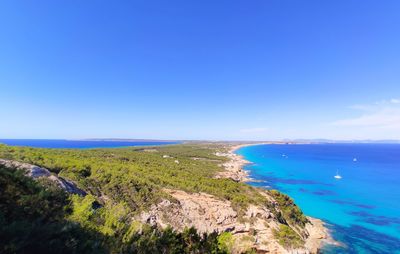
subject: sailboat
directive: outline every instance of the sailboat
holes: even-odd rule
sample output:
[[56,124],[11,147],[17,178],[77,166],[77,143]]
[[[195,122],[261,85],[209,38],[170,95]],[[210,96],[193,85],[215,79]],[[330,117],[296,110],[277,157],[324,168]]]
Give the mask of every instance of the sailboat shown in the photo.
[[337,172],[335,176],[334,177],[334,178],[339,179],[343,178],[342,177],[341,174],[340,176],[337,169]]

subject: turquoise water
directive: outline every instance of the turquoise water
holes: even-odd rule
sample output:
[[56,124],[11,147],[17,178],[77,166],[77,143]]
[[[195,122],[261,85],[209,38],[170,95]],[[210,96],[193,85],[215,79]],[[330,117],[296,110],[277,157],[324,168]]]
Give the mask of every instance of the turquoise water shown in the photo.
[[[253,178],[264,181],[251,183],[256,186],[277,189],[291,196],[306,214],[323,220],[327,222],[335,240],[342,242],[345,247],[325,246],[323,253],[400,253],[400,144],[312,144],[302,145],[262,145],[245,147],[236,151],[252,163],[246,166]],[[337,172],[343,177],[339,180],[334,178]]]

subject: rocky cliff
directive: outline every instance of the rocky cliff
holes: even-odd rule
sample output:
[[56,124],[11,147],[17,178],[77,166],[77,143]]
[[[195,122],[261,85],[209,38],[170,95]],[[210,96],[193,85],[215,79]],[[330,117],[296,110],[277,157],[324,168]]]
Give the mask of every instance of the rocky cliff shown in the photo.
[[[148,223],[162,227],[172,226],[174,229],[182,231],[186,227],[195,227],[200,232],[210,233],[215,231],[219,233],[226,232],[230,232],[234,238],[231,248],[232,253],[241,253],[252,248],[259,253],[317,253],[321,243],[322,239],[327,238],[327,232],[320,220],[309,218],[309,222],[299,231],[305,244],[301,247],[289,248],[283,246],[275,236],[275,232],[280,230],[281,223],[277,219],[275,213],[263,206],[250,205],[243,215],[239,215],[232,207],[231,203],[225,200],[221,200],[211,195],[204,193],[189,193],[179,190],[164,190],[176,200],[174,201],[165,200],[152,206],[150,210],[142,213],[137,219],[144,223]],[[262,195],[269,195],[266,191]]]

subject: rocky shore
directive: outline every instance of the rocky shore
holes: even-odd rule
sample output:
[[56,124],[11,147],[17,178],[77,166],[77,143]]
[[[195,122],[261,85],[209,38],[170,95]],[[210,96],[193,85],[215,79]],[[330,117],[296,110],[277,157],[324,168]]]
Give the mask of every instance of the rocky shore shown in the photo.
[[[279,254],[294,253],[298,254],[303,253],[317,253],[324,242],[329,238],[329,234],[322,221],[314,218],[308,217],[308,222],[303,229],[292,226],[298,234],[302,235],[304,243],[302,247],[288,248],[283,246],[273,233],[280,229],[281,224],[276,217],[276,213],[264,206],[250,205],[244,213],[244,215],[240,215],[234,210],[230,201],[218,199],[217,197],[204,193],[190,193],[180,190],[163,189],[172,196],[176,202],[165,200],[152,206],[150,210],[143,213],[137,219],[143,223],[148,223],[162,227],[172,226],[175,230],[182,230],[186,227],[195,227],[200,233],[211,233],[215,231],[219,233],[228,232],[232,234],[233,238],[231,249],[232,253],[242,253],[250,249],[256,250],[257,253],[272,253]],[[215,178],[228,178],[238,182],[243,182],[252,181],[247,171],[243,170],[243,166],[249,162],[243,159],[241,156],[234,153],[237,149],[247,145],[236,145],[234,146],[226,147],[225,152],[217,152],[216,156],[225,156],[229,158],[229,161],[221,165],[225,170],[217,174]],[[277,203],[266,190],[259,189],[260,193],[264,196],[273,204]]]
[[[295,248],[286,248],[280,244],[279,240],[275,238],[274,232],[279,229],[280,224],[272,211],[263,206],[250,205],[243,216],[239,216],[237,212],[233,209],[231,203],[226,200],[221,200],[211,195],[204,193],[189,193],[179,190],[174,190],[164,189],[178,202],[173,202],[166,200],[152,206],[150,210],[141,214],[137,219],[143,223],[149,223],[155,226],[165,227],[170,226],[179,231],[187,227],[195,227],[200,233],[224,232],[228,232],[232,234],[233,238],[231,252],[235,254],[242,253],[250,249],[254,249],[259,253],[273,253],[277,254],[296,253],[317,253],[320,248],[322,241],[328,237],[328,233],[321,220],[310,218],[301,234],[305,235],[303,247]],[[264,195],[268,195],[265,191]]]
[[[327,243],[336,244],[330,235],[328,229],[325,227],[324,222],[316,218],[308,217],[310,223],[307,223],[305,228],[308,234],[305,244],[306,253],[318,253],[322,246]],[[235,153],[235,151],[243,147],[254,145],[262,145],[260,144],[242,144],[236,145],[230,147],[228,153],[224,155],[230,159],[230,161],[224,164],[225,172],[218,174],[221,176],[225,175],[226,177],[242,182],[257,181],[249,177],[249,172],[243,169],[243,166],[251,162],[245,160],[242,156]],[[287,253],[281,250],[283,252],[275,252],[278,253]],[[298,252],[291,252],[294,253],[302,253],[302,251]]]
[[221,165],[224,169],[224,170],[216,174],[216,178],[229,178],[235,181],[240,182],[247,182],[255,180],[249,177],[249,172],[243,169],[244,165],[251,163],[247,161],[242,157],[234,152],[242,147],[249,146],[248,144],[244,144],[240,145],[236,145],[229,147],[225,148],[229,151],[227,152],[217,152],[216,155],[226,157],[230,160],[229,161]]
[[[243,166],[251,162],[245,160],[242,156],[235,153],[235,151],[243,147],[254,145],[261,145],[259,144],[242,144],[238,145],[234,145],[229,147],[227,153],[221,153],[216,155],[221,156],[225,156],[229,158],[229,162],[223,164],[225,171],[218,173],[216,177],[221,178],[223,177],[232,179],[239,182],[244,182],[255,181],[257,180],[249,178],[249,172],[243,169]],[[305,230],[307,231],[308,235],[305,242],[305,250],[300,251],[298,250],[290,252],[288,253],[318,253],[322,246],[327,243],[332,244],[337,244],[332,238],[329,233],[328,229],[325,227],[324,222],[316,218],[308,217],[309,221],[306,225]],[[287,250],[279,250],[281,251],[271,252],[272,253],[287,253]]]

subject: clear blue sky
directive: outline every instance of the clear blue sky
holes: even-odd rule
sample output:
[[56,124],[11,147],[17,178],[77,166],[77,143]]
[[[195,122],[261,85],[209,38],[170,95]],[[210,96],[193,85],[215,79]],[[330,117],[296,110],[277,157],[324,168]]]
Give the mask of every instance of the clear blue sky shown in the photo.
[[377,139],[400,138],[400,1],[336,0],[316,1],[255,0],[147,1],[72,1],[27,1],[3,0],[0,5],[0,138],[106,138],[215,139],[271,139],[294,138]]

